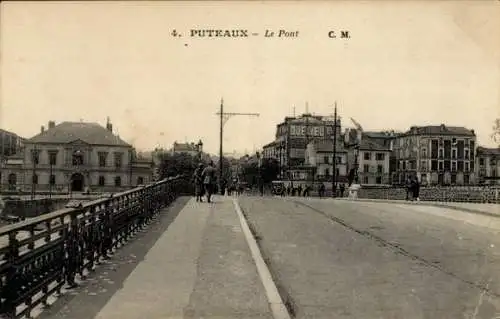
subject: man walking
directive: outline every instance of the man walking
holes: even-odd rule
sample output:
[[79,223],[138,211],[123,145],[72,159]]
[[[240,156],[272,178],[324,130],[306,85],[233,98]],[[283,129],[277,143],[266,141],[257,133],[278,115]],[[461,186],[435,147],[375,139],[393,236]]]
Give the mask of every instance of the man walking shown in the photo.
[[213,194],[216,172],[213,161],[210,161],[209,165],[203,170],[202,174],[203,178],[203,182],[205,189],[207,198],[207,202],[211,203],[211,195]]

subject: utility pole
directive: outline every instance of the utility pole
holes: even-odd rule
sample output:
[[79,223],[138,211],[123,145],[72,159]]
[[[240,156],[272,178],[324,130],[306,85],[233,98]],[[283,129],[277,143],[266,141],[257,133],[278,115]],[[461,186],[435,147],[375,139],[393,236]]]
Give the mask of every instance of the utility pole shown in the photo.
[[332,177],[332,196],[336,198],[336,155],[337,151],[336,150],[337,130],[337,103],[335,100],[334,113],[334,120],[333,149],[333,160],[332,164],[333,168]]
[[220,116],[220,138],[219,161],[219,190],[222,195],[224,191],[222,188],[223,168],[223,128],[225,124],[231,117],[236,116],[250,116],[259,117],[260,113],[236,113],[224,112],[223,99],[221,99],[220,111],[215,114]]

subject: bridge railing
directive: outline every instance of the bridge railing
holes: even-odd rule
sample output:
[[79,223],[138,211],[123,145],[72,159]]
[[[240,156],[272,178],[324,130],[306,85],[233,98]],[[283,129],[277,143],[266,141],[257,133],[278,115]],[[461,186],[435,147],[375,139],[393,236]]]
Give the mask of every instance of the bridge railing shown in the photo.
[[0,228],[0,314],[9,318],[19,318],[30,315],[33,309],[40,304],[46,305],[48,297],[61,291],[64,285],[75,287],[77,279],[85,279],[86,274],[104,259],[108,259],[113,250],[124,244],[133,234],[145,226],[160,209],[170,204],[179,195],[179,187],[185,183],[182,177],[175,177],[113,195],[108,198],[100,199],[81,204],[77,207],[63,209],[28,220]]

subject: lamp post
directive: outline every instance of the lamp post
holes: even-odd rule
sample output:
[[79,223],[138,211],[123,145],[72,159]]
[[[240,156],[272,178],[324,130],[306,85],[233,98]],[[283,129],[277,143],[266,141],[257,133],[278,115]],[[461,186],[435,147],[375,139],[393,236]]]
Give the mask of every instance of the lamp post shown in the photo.
[[35,197],[36,188],[35,183],[36,170],[36,166],[38,161],[38,150],[36,144],[34,146],[32,157],[33,166],[32,171],[32,184],[31,195],[31,199],[34,199]]
[[54,155],[51,153],[49,153],[49,198],[51,198],[52,194],[52,184],[53,166],[53,160],[52,160]]
[[332,173],[332,197],[336,197],[337,179],[336,168],[337,160],[336,156],[337,152],[336,148],[337,142],[337,104],[335,101],[334,114],[334,123],[333,142],[333,146]]
[[260,153],[261,152],[256,152],[256,156],[258,161],[258,184],[260,195],[263,196],[263,183],[261,173],[261,161],[262,157]]

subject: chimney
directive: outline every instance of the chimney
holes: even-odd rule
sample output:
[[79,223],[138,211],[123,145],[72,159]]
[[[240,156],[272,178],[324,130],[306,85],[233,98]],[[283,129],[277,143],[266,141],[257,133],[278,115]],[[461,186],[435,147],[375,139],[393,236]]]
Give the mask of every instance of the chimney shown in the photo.
[[110,119],[111,118],[107,117],[107,121],[106,128],[108,131],[113,132],[112,125],[110,121]]
[[51,129],[55,127],[55,122],[53,121],[49,121],[48,124],[48,129]]
[[44,133],[45,129],[43,125],[41,127],[41,133]]

